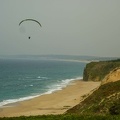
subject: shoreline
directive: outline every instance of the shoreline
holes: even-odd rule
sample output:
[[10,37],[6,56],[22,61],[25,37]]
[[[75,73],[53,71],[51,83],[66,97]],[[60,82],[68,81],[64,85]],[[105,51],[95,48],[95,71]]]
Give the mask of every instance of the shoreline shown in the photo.
[[82,80],[82,77],[78,77],[74,79],[65,79],[63,82],[59,83],[59,86],[57,83],[56,88],[52,88],[47,91],[45,91],[45,92],[34,95],[27,96],[19,98],[13,99],[9,99],[2,102],[0,102],[0,108],[6,107],[10,107],[15,104],[20,102],[33,99],[37,97],[39,97],[43,95],[52,94],[54,92],[61,90],[67,86],[73,81],[80,80]]
[[41,96],[33,98],[33,99],[23,101],[10,104],[7,105],[1,108],[0,109],[0,117],[11,117],[22,116],[39,115],[57,114],[62,114],[66,112],[66,111],[79,103],[83,100],[83,96],[86,95],[88,96],[94,90],[99,87],[101,82],[86,81],[80,80],[75,80],[73,81],[72,81],[64,88],[62,90],[58,90],[50,94],[41,95]]

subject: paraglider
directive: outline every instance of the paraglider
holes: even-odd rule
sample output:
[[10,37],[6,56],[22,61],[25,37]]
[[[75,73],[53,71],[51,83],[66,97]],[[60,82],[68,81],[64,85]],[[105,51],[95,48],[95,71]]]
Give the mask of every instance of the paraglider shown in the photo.
[[[36,23],[41,27],[42,27],[41,23],[34,19],[25,19],[23,20],[19,23],[19,27],[23,22],[31,21]],[[31,39],[30,35],[28,38],[29,39]]]

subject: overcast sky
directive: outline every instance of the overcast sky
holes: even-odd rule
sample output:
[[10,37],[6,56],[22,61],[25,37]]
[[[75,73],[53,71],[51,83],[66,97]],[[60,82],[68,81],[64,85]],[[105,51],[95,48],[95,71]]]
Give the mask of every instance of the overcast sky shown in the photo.
[[[48,54],[77,55],[104,56],[111,57],[120,57],[120,0],[0,0],[0,55],[23,55],[25,54],[34,55]],[[37,23],[28,21],[23,23],[19,26],[20,21],[27,18],[31,18],[39,21],[43,25],[40,27]],[[31,39],[27,39],[30,35]]]

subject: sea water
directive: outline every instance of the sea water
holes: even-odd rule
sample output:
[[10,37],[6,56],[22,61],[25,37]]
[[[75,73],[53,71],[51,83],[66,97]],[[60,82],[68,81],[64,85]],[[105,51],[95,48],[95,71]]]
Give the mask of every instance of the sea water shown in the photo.
[[69,82],[74,80],[81,79],[82,79],[84,67],[85,67],[86,63],[82,62],[68,61],[52,60],[34,59],[0,59],[0,107],[2,107],[7,104],[30,99],[44,94],[49,94],[57,90],[61,90],[64,87],[69,84]]

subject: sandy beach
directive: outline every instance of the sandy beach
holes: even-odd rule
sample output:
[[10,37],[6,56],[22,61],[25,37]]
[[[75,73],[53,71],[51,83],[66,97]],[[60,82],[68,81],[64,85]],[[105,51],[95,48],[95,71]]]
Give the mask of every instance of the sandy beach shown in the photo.
[[76,105],[82,101],[83,99],[83,95],[88,95],[92,93],[93,91],[94,90],[100,86],[101,82],[95,82],[89,81],[91,82],[87,82],[80,80],[76,80],[74,81],[73,81],[66,87],[61,90],[51,93],[53,94],[48,94],[40,96],[30,100],[28,100],[21,102],[7,105],[2,108],[0,108],[0,117],[4,117],[21,116],[39,115],[57,114],[61,114],[65,113],[68,109]]

